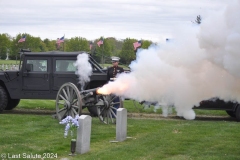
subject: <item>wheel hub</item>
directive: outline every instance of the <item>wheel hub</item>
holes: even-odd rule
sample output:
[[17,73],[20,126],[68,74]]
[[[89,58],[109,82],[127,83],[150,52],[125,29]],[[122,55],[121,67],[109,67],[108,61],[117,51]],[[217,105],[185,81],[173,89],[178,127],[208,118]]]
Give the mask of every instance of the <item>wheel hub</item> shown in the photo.
[[104,103],[105,107],[108,108],[110,107],[109,102],[105,100]]
[[69,108],[70,110],[71,106],[69,101],[65,101],[65,106],[68,110]]

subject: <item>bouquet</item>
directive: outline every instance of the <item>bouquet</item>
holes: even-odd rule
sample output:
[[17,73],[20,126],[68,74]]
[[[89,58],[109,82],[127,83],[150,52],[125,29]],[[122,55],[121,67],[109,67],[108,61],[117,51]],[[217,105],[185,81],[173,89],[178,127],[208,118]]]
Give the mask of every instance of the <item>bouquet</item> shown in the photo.
[[58,123],[66,125],[65,128],[64,134],[64,138],[67,138],[69,132],[69,130],[72,138],[75,130],[76,132],[76,130],[79,126],[78,119],[79,119],[79,115],[76,115],[75,118],[74,118],[70,116],[68,116],[65,118],[60,122]]

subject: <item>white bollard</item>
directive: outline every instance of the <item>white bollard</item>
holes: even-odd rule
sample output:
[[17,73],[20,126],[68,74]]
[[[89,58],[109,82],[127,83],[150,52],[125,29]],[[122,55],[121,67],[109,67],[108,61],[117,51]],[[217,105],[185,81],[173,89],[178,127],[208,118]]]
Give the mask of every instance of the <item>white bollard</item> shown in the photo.
[[77,136],[76,149],[76,153],[78,153],[83,154],[89,151],[90,149],[90,141],[91,131],[92,117],[87,115],[81,115],[79,118],[79,127],[77,131]]

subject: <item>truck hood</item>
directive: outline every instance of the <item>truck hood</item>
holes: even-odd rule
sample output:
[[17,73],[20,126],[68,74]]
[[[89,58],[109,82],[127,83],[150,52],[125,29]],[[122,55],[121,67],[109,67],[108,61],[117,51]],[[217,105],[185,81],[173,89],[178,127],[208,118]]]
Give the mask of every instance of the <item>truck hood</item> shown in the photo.
[[18,78],[19,72],[20,71],[0,71],[0,80],[4,81],[2,82],[7,82],[12,80],[16,78],[17,76]]

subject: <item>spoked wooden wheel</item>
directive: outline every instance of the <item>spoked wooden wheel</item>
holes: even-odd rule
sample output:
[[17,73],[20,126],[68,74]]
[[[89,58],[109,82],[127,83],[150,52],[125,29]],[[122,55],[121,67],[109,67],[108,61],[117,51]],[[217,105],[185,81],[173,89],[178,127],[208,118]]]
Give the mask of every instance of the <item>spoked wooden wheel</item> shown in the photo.
[[100,121],[101,121],[106,124],[112,123],[116,123],[116,119],[117,117],[116,112],[117,114],[117,109],[122,107],[122,101],[120,97],[118,96],[112,95],[108,95],[106,96],[102,96],[102,99],[99,100],[103,102],[103,105],[101,105],[97,106],[98,118],[99,116]]
[[66,83],[62,85],[57,94],[56,101],[56,114],[58,118],[59,122],[60,121],[67,116],[72,116],[73,118],[77,115],[80,115],[82,111],[82,101],[81,96],[77,87],[72,83]]

